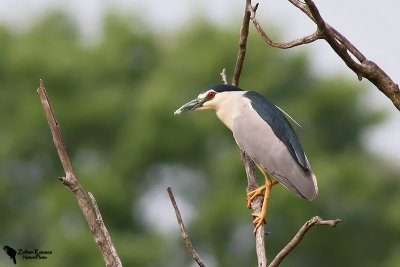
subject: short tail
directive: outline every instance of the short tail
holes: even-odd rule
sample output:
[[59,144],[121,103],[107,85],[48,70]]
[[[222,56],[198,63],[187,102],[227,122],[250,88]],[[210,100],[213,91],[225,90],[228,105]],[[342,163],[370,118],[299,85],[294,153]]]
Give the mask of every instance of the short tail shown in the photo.
[[294,193],[298,196],[300,197],[311,201],[312,200],[318,195],[318,187],[315,174],[313,172],[310,167],[306,170],[304,170],[304,176],[300,177],[295,177],[298,179],[291,179],[294,181],[291,181],[288,179],[282,176],[276,174],[272,174],[277,178],[277,180]]

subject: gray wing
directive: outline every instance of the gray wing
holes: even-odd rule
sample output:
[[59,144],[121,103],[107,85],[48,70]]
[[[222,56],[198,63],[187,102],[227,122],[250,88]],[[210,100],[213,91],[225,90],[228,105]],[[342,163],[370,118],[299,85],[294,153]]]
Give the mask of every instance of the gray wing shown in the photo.
[[276,136],[287,146],[288,150],[294,159],[305,169],[309,168],[309,164],[307,160],[304,152],[296,134],[293,129],[291,125],[286,118],[280,109],[257,92],[252,91],[248,91],[245,95],[251,102],[251,104],[254,109],[265,122],[269,124]]
[[[276,114],[272,115],[273,120],[271,127],[259,113],[254,111],[251,106],[254,108],[254,101],[249,101],[239,108],[233,119],[233,135],[239,147],[245,151],[252,158],[254,162],[276,178],[281,183],[297,195],[310,200],[316,196],[318,191],[316,179],[298,140],[294,132],[289,123],[281,112],[274,106],[277,111],[283,116],[283,118]],[[281,141],[282,137],[278,138],[276,133],[277,129],[286,133],[286,141]],[[290,126],[289,131],[287,127],[282,120],[286,122]],[[294,134],[295,140],[290,141]],[[277,128],[274,132],[273,127]],[[260,105],[264,103],[257,103]]]

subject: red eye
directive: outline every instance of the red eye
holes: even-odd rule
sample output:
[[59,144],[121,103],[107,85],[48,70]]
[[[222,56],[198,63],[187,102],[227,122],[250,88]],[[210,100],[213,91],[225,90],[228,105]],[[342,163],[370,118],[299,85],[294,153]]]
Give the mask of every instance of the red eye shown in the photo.
[[209,98],[213,98],[215,95],[215,93],[214,92],[210,92],[208,95]]

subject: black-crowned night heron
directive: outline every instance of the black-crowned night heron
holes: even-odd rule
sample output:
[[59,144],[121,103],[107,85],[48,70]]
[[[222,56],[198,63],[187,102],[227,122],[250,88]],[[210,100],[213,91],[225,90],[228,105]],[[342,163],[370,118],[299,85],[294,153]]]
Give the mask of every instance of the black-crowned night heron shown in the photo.
[[[311,200],[317,195],[318,190],[316,178],[312,170],[296,134],[285,116],[283,111],[255,91],[245,91],[234,86],[220,84],[208,87],[201,92],[196,99],[192,100],[175,111],[175,115],[191,110],[204,110],[211,109],[216,111],[216,115],[232,132],[239,147],[247,153],[265,176],[265,185],[247,194],[247,204],[250,209],[252,200],[265,190],[262,211],[258,214],[253,214],[254,234],[265,218],[270,191],[273,185],[279,182],[289,189],[298,196],[306,199]],[[272,181],[269,175],[277,179]]]

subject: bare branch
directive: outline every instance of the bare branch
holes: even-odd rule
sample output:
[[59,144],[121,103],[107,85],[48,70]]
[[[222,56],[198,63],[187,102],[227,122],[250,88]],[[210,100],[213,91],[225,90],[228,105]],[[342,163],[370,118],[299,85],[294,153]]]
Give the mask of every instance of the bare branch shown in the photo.
[[224,67],[221,73],[220,73],[222,81],[226,86],[228,83],[227,81],[226,70]]
[[[242,25],[240,32],[239,49],[237,60],[232,81],[232,85],[238,86],[242,68],[243,67],[246,51],[247,43],[247,39],[249,31],[250,13],[249,8],[251,8],[251,0],[246,0],[245,10]],[[255,165],[251,158],[243,151],[241,151],[241,158],[246,170],[247,179],[248,179],[247,193],[259,187],[256,180],[255,169]],[[258,267],[267,267],[267,262],[265,248],[264,235],[265,237],[264,223],[256,230],[256,251],[258,262]],[[261,196],[254,199],[251,206],[253,213],[261,213],[263,199]],[[254,10],[257,8],[257,4]]]
[[328,24],[326,23],[327,28],[332,31],[335,35],[335,38],[347,48],[360,62],[364,62],[366,59],[366,57],[355,47],[347,40],[347,38],[340,33],[335,29]]
[[[347,66],[355,72],[360,80],[364,77],[368,79],[372,83],[391,100],[398,110],[400,110],[400,90],[398,85],[374,62],[369,60],[358,50],[342,35],[330,26],[322,19],[316,6],[313,1],[309,0],[304,0],[308,6],[311,13],[312,14],[319,29],[326,30],[325,39],[336,53],[340,56]],[[355,62],[347,52],[349,51],[361,62],[359,63]]]
[[62,164],[67,177],[70,177],[74,172],[69,158],[65,148],[64,144],[58,124],[59,125],[51,108],[47,93],[44,87],[43,81],[40,78],[40,86],[37,90],[40,96],[41,101],[45,112],[46,117],[48,122],[53,136],[53,140],[55,145]]
[[270,46],[283,49],[286,49],[305,44],[313,42],[316,40],[321,39],[323,38],[322,33],[318,30],[317,30],[312,34],[302,38],[291,41],[292,42],[282,43],[273,41],[264,31],[261,27],[257,20],[255,16],[257,7],[259,7],[257,3],[255,7],[249,6],[250,17],[256,29],[265,42],[267,42]]
[[[254,7],[248,6],[248,10],[253,23],[259,34],[263,39],[266,42],[271,46],[283,49],[291,48],[300,45],[307,44],[319,39],[325,39],[331,47],[350,69],[355,72],[359,80],[366,78],[371,82],[392,101],[395,107],[400,111],[400,90],[398,85],[374,62],[367,59],[348,39],[327,23],[324,20],[320,14],[318,9],[312,0],[303,0],[306,2],[302,2],[297,0],[289,0],[292,4],[298,8],[310,18],[317,26],[317,30],[312,34],[287,43],[282,43],[276,42],[269,38],[267,34],[263,30],[255,17],[257,5]],[[351,55],[353,55],[357,60],[356,62]]]
[[105,245],[110,248],[113,258],[115,258],[117,265],[115,266],[122,266],[122,265],[121,261],[113,244],[109,233],[105,225],[100,211],[96,200],[91,192],[88,192],[89,197],[90,197],[95,214],[97,223],[100,225],[102,232],[105,238]]
[[251,0],[246,0],[246,5],[243,20],[242,26],[240,30],[239,50],[236,64],[232,81],[232,85],[237,86],[239,85],[239,81],[244,61],[246,51],[248,32],[249,34],[249,29],[250,13],[248,9],[251,5]]
[[287,255],[299,244],[309,229],[317,225],[328,225],[332,227],[334,227],[339,223],[342,221],[340,219],[332,220],[322,220],[319,216],[315,216],[309,220],[302,226],[298,232],[288,244],[281,250],[270,264],[269,267],[273,267],[278,266]]
[[314,20],[314,19],[309,11],[309,10],[306,4],[305,3],[298,0],[289,0],[289,2],[290,2],[295,6],[301,10],[312,20]]
[[101,218],[100,212],[94,201],[94,205],[97,215],[97,219],[84,190],[81,186],[74,172],[68,155],[66,151],[65,147],[58,124],[50,104],[47,93],[42,80],[40,80],[40,86],[37,90],[41,100],[48,123],[52,132],[53,140],[65,172],[66,176],[60,178],[61,182],[69,188],[73,192],[75,196],[97,244],[102,254],[106,266],[122,266],[121,262],[111,241],[111,238]]
[[175,211],[176,216],[180,230],[181,230],[182,236],[185,242],[187,249],[194,259],[198,265],[198,266],[202,267],[206,266],[204,264],[197,253],[192,245],[184,225],[180,212],[174,197],[172,190],[170,186],[168,186],[167,189],[171,202]]
[[[256,180],[255,168],[255,164],[251,158],[247,154],[245,151],[241,150],[241,157],[243,164],[244,164],[248,182],[248,187],[247,185],[246,192],[248,193],[254,190],[259,187],[259,186]],[[260,227],[258,227],[255,237],[256,241],[256,251],[258,262],[258,267],[267,267],[267,260],[265,246],[265,239],[264,241],[265,234],[264,223],[262,223]],[[251,205],[252,213],[261,213],[262,206],[263,202],[263,196],[258,196],[252,201]]]

